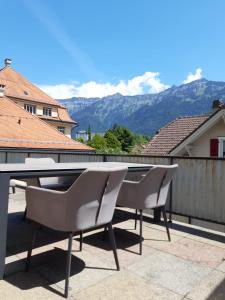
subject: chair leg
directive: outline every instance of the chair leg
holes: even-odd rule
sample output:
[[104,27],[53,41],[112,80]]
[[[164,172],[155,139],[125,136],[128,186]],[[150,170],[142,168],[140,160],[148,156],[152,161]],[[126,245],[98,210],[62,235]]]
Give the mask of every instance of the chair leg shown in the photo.
[[17,193],[16,192],[16,190],[14,186],[13,185],[12,190],[13,194]]
[[135,224],[134,228],[136,231],[137,227],[137,220],[138,214],[138,210],[136,208],[135,213]]
[[35,226],[33,229],[31,241],[28,251],[27,256],[25,271],[28,272],[29,270],[31,258],[32,253],[32,249],[33,249],[35,244],[37,231],[38,231],[39,227]]
[[142,243],[143,239],[142,232],[143,218],[143,210],[140,210],[140,237],[139,250],[139,254],[142,255]]
[[65,288],[65,298],[68,298],[69,283],[69,279],[71,270],[71,261],[72,245],[73,237],[73,233],[71,233],[69,234],[68,243],[68,249],[67,256],[66,271]]
[[112,248],[113,248],[113,252],[115,260],[116,265],[118,272],[120,269],[119,262],[117,254],[116,244],[115,239],[114,232],[112,227],[112,223],[111,221],[108,225],[109,236]]
[[167,219],[165,207],[165,205],[162,209],[163,218],[164,220],[164,224],[166,228],[168,239],[170,241],[171,241],[169,229]]
[[82,251],[83,241],[83,233],[84,232],[80,231],[80,251]]
[[21,219],[25,220],[26,218],[27,211],[27,207],[26,206],[23,216],[23,218]]
[[108,229],[106,225],[104,228],[103,235],[103,240],[106,241],[107,237],[107,233]]

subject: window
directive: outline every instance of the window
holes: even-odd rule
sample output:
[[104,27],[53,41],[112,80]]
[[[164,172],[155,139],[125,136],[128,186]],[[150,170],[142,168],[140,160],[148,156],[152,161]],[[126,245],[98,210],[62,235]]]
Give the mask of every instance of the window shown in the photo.
[[225,137],[219,137],[218,140],[219,140],[218,151],[218,156],[224,158],[225,156]]
[[43,107],[43,115],[48,116],[52,116],[52,109],[48,107]]
[[65,134],[65,127],[61,126],[59,126],[57,127],[58,131],[59,131],[64,134]]
[[25,110],[32,114],[36,114],[36,106],[28,104],[25,104],[24,107]]

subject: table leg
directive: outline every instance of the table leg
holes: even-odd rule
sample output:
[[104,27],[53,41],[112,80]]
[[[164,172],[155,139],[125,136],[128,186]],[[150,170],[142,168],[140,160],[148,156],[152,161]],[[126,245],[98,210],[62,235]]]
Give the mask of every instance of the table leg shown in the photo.
[[8,207],[9,189],[9,185],[10,177],[6,174],[0,174],[0,188],[1,186],[0,193],[0,279],[3,279],[5,267],[6,246],[7,237],[7,233],[8,213]]

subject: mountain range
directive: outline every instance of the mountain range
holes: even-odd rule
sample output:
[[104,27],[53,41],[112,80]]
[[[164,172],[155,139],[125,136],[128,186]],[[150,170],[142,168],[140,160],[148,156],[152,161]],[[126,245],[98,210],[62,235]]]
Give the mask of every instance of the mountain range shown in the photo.
[[216,99],[225,100],[225,82],[211,81],[204,79],[200,79],[187,84],[183,84],[179,86],[173,86],[157,94],[150,94],[131,96],[125,96],[117,94],[100,98],[86,98],[74,97],[70,99],[61,99],[57,101],[66,106],[72,118],[80,124],[75,130],[87,130],[89,123],[93,132],[102,132],[108,129],[115,123],[129,128],[133,131],[140,134],[144,134],[152,136],[156,131],[169,122],[180,116],[188,116],[208,113],[212,111],[212,101]]

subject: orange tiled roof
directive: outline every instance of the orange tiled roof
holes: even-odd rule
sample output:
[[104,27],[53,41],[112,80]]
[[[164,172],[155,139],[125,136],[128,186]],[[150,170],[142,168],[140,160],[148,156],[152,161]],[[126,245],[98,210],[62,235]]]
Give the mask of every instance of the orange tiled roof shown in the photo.
[[20,99],[29,101],[42,103],[44,104],[57,106],[58,113],[58,117],[47,117],[43,116],[40,118],[47,120],[53,120],[61,122],[66,122],[75,124],[76,122],[69,115],[66,108],[60,104],[54,99],[49,96],[40,89],[25,78],[11,67],[5,67],[0,70],[0,84],[5,84],[5,90],[4,94],[9,97],[13,99]]
[[6,97],[0,97],[0,147],[14,148],[49,149],[62,149],[84,151],[92,151],[93,149],[81,143],[75,141],[67,137],[37,117],[27,112],[16,104],[13,101]]
[[176,147],[179,144],[189,135],[206,121],[210,116],[204,115],[199,116],[195,116],[181,117],[176,119],[159,130],[159,131],[152,139],[142,152],[142,154],[151,155],[168,155],[172,149]]
[[13,67],[4,67],[4,68],[0,70],[0,83],[5,85],[5,95],[11,97],[38,102],[49,104],[57,106],[61,106],[57,101],[49,96],[36,86],[26,79],[12,68]]

